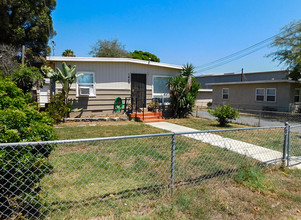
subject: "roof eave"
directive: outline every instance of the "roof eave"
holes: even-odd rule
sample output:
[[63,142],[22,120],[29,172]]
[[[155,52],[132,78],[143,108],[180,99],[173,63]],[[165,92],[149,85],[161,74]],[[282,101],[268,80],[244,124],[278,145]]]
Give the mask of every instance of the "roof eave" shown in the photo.
[[183,66],[175,65],[171,64],[161,63],[143,60],[128,58],[118,58],[98,57],[65,57],[51,56],[47,56],[46,59],[47,61],[52,62],[104,62],[123,63],[132,63],[146,65],[162,67],[176,69],[180,70],[184,67]]

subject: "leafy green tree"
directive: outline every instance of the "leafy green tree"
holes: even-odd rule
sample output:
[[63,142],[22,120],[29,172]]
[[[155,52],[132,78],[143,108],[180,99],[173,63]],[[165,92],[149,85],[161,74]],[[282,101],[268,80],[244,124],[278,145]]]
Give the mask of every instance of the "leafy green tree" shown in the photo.
[[147,60],[149,61],[160,62],[160,59],[155,55],[151,53],[147,52],[139,51],[135,50],[135,51],[131,53],[133,59]]
[[219,106],[212,110],[208,110],[209,113],[217,118],[216,120],[218,121],[220,126],[223,127],[225,127],[230,121],[230,120],[238,118],[239,116],[238,110],[233,108],[228,104],[229,105],[225,105]]
[[33,65],[40,66],[44,61],[43,57],[45,57],[50,50],[48,46],[48,41],[55,33],[51,16],[51,12],[56,8],[56,0],[34,0],[36,1],[28,0],[11,0],[7,1],[5,0],[0,2],[0,43],[15,46],[20,52],[23,44],[26,48],[26,59],[29,65]]
[[62,56],[67,57],[75,57],[74,52],[70,49],[66,49],[62,54]]
[[169,79],[168,84],[170,91],[171,106],[173,111],[173,116],[176,118],[182,118],[186,117],[190,114],[192,113],[192,109],[194,106],[196,98],[198,94],[198,90],[201,88],[201,84],[195,81],[195,79],[193,76],[194,70],[194,66],[191,64],[185,64],[180,74],[177,76]]
[[124,45],[117,40],[119,39],[116,39],[112,40],[98,40],[94,46],[93,46],[91,51],[88,53],[94,57],[117,57],[121,58],[122,57],[126,57],[130,58],[131,56],[131,54],[126,50]]
[[268,55],[273,57],[273,61],[277,60],[281,63],[285,64],[288,68],[290,71],[289,77],[293,79],[293,80],[297,80],[301,78],[301,20],[298,20],[293,22],[282,28],[281,34],[277,36],[273,42],[272,42],[271,46],[276,47],[277,47],[277,51]]
[[24,66],[26,67],[22,67],[18,70],[13,73],[11,77],[12,81],[14,81],[17,85],[18,87],[22,89],[24,93],[30,92],[34,85],[39,81],[41,81],[42,82],[44,78],[41,72],[38,68],[34,67],[30,67]]
[[[0,148],[0,207],[1,219],[15,219],[18,215],[20,218],[37,219],[41,204],[39,201],[39,192],[40,190],[39,183],[42,178],[51,172],[52,167],[48,159],[47,159],[53,148],[53,145],[46,144],[44,145],[36,144],[38,145],[12,146],[7,145]],[[53,122],[46,112],[42,113],[37,111],[37,105],[30,102],[31,98],[29,94],[24,94],[12,81],[6,80],[0,80],[0,143],[19,142],[25,142],[46,141],[55,139],[55,133],[53,127]]]

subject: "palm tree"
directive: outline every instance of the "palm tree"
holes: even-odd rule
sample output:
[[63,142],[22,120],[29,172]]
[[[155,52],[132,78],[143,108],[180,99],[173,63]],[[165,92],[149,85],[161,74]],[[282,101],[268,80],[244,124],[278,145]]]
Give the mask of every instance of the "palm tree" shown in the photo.
[[70,49],[66,49],[62,54],[62,56],[67,57],[75,57],[74,52]]

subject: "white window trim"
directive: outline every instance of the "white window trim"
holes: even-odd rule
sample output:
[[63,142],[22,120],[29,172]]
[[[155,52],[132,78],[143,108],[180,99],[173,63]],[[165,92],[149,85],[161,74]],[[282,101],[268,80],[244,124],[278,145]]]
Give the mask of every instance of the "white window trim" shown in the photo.
[[[229,92],[229,88],[222,88],[222,99],[225,100],[229,100]],[[227,91],[228,98],[224,98],[224,90],[227,90],[228,92]],[[226,94],[226,93],[225,92],[225,94]]]
[[[265,102],[266,98],[266,92],[265,88],[257,88],[255,90],[255,102],[261,102]],[[262,101],[261,100],[257,100],[257,90],[262,90],[263,89],[264,91],[263,96],[264,96]]]
[[295,95],[296,97],[295,93],[294,94],[294,103],[299,104],[301,103],[301,88],[296,88],[295,87],[294,93],[295,92],[295,90],[299,90],[299,101],[297,102],[295,102]]
[[[95,78],[95,74],[94,72],[84,71],[77,71],[77,73],[75,74],[79,75],[77,74],[82,74],[86,73],[89,74],[93,74],[93,81],[94,79],[93,86],[93,94],[87,95],[80,95],[79,92],[79,85],[77,79],[76,82],[76,97],[96,97],[96,85]],[[85,87],[84,85],[83,87]]]
[[[277,89],[275,88],[266,88],[265,96],[266,102],[275,103],[276,103],[277,93]],[[268,101],[267,98],[268,95],[267,92],[268,89],[273,90],[275,90],[275,101]]]

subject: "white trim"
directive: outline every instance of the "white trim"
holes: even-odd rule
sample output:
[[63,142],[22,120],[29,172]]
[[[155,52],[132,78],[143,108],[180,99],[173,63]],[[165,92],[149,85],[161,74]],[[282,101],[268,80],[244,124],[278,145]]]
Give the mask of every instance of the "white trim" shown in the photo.
[[149,61],[136,59],[126,58],[120,58],[100,57],[69,57],[51,56],[47,56],[46,59],[47,61],[60,62],[103,62],[122,63],[132,63],[141,64],[145,65],[162,67],[181,70],[183,69],[183,66],[175,65],[173,64],[161,63]]
[[198,92],[206,92],[210,93],[213,92],[213,89],[199,89]]
[[[229,95],[229,88],[222,88],[222,99],[225,100],[229,100]],[[227,94],[225,94],[226,95],[228,95],[228,97],[226,98],[224,98],[224,91],[225,90],[227,90],[228,91]]]
[[[92,91],[93,89],[93,94],[90,93],[90,95],[80,95],[79,93],[79,89],[78,80],[76,80],[76,97],[96,97],[96,85],[95,74],[94,72],[84,71],[77,71],[76,74],[79,75],[77,74],[82,74],[83,72],[83,74],[87,73],[88,74],[92,74],[93,76],[93,86]],[[82,86],[86,88],[89,86]]]
[[[255,102],[265,102],[265,94],[266,96],[265,88],[255,88]],[[257,90],[259,90],[259,89],[263,90],[263,100],[257,100]]]
[[[266,102],[275,103],[276,103],[276,99],[277,95],[276,97],[277,92],[277,89],[275,88],[266,88]],[[268,89],[273,90],[275,90],[275,101],[268,101],[267,98],[268,96],[267,91]]]

